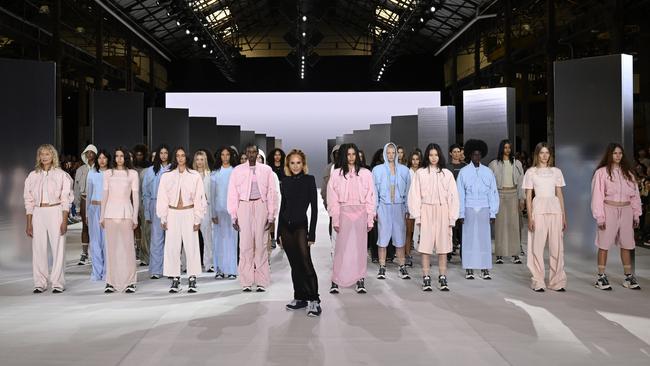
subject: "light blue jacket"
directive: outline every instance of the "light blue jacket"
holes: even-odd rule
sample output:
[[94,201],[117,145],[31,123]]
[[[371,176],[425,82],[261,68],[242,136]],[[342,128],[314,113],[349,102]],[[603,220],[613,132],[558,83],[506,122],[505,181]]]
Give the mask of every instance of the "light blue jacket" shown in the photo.
[[471,163],[461,169],[457,179],[460,207],[460,213],[459,218],[465,218],[465,208],[482,208],[489,207],[490,211],[490,218],[495,218],[499,208],[499,198],[495,176],[489,168],[481,164],[477,168]]
[[[409,189],[411,183],[409,169],[405,166],[399,163],[397,157],[397,147],[394,143],[390,142],[384,146],[383,153],[384,163],[373,168],[372,170],[375,188],[376,206],[378,207],[380,203],[385,203],[406,204]],[[396,153],[395,162],[395,193],[394,202],[391,202],[390,188],[391,184],[390,177],[391,176],[390,165],[387,158],[387,147],[392,145],[395,149]]]
[[211,173],[210,182],[210,196],[211,217],[215,218],[219,212],[227,212],[227,203],[228,187],[231,174],[234,168],[232,166],[227,168],[221,168]]
[[155,207],[150,211],[150,203],[156,200],[161,177],[163,173],[169,171],[169,164],[161,167],[157,174],[153,170],[153,166],[148,167],[145,171],[142,186],[142,193],[144,208],[144,212],[145,220],[151,220],[155,215]]

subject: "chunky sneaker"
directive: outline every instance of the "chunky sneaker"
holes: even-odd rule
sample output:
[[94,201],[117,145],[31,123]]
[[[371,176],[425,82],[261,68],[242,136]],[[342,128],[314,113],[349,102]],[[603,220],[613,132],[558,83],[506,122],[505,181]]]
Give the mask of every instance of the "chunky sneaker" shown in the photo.
[[423,276],[423,279],[422,290],[426,292],[432,291],[431,278],[430,276]]
[[626,274],[623,282],[623,286],[630,289],[640,290],[641,288],[636,279],[634,275],[630,274]]
[[33,291],[34,294],[39,294],[44,292],[46,290],[44,289],[39,287],[35,287]]
[[57,294],[62,293],[66,290],[63,288],[56,287],[54,288],[53,288],[52,292]]
[[308,302],[304,300],[298,300],[294,299],[289,303],[285,305],[286,309],[289,310],[296,310],[300,309],[305,308],[308,306]]
[[400,265],[399,270],[399,274],[401,278],[406,280],[411,278],[406,269],[405,265]]
[[159,275],[155,274],[150,277],[152,279],[159,279],[162,277]]
[[440,291],[448,291],[450,290],[448,285],[446,276],[444,275],[440,275],[438,278],[438,287]]
[[170,288],[169,293],[177,293],[181,291],[180,282],[180,277],[175,277],[172,279],[172,283]]
[[480,277],[485,280],[491,280],[492,278],[489,272],[490,271],[486,269],[482,269],[484,270],[481,270],[481,274]]
[[141,261],[141,264],[140,262],[139,266],[144,267],[148,266],[148,263],[147,263],[143,261]]
[[188,282],[189,282],[188,291],[188,292],[193,293],[198,292],[196,283],[197,281],[196,276],[190,276]]
[[312,317],[317,317],[321,315],[322,310],[318,301],[309,301],[308,303],[306,313],[307,311],[307,316]]
[[412,256],[410,255],[406,257],[406,259],[405,266],[409,267],[413,267],[413,263]]
[[215,279],[224,279],[225,277],[226,276],[222,273],[218,273],[215,275]]
[[243,292],[252,292],[252,290],[251,286],[244,286],[242,289]]
[[541,287],[537,288],[534,288],[533,291],[536,292],[540,292],[538,293],[545,292],[545,289]]
[[365,282],[364,277],[356,282],[356,292],[362,294],[362,293],[366,293],[367,291],[365,287]]
[[83,265],[88,264],[88,254],[84,253],[82,253],[79,260],[78,265]]
[[229,280],[233,280],[237,279],[237,275],[231,274],[227,276],[228,281]]
[[603,290],[612,290],[612,288],[609,282],[606,274],[598,274],[597,279],[594,285],[595,287],[600,289]]
[[111,293],[116,292],[116,290],[112,285],[108,284],[106,284],[104,292],[107,293]]
[[339,292],[339,288],[337,284],[333,282],[332,281],[331,286],[329,292],[331,294],[338,294]]
[[473,280],[475,279],[474,274],[472,269],[467,269],[466,272],[465,278],[469,280]]
[[131,284],[127,286],[125,290],[126,293],[134,293],[136,292],[136,288],[135,284]]
[[256,289],[256,292],[266,292],[266,290],[264,286],[262,286],[258,285]]
[[522,264],[522,262],[519,256],[513,256],[513,258],[512,263],[515,264]]
[[379,268],[378,274],[377,275],[377,279],[385,279],[386,277],[386,269],[384,265],[380,265]]
[[497,256],[496,259],[495,263],[498,264],[503,264],[504,262],[502,256]]

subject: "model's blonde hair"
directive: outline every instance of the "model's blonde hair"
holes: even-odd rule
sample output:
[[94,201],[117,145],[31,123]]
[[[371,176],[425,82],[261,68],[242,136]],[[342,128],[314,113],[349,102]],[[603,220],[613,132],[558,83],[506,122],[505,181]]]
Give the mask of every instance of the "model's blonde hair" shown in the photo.
[[302,170],[304,174],[308,174],[308,167],[307,160],[306,156],[302,150],[296,149],[292,149],[287,155],[285,159],[285,165],[284,169],[286,177],[287,176],[291,176],[292,174],[291,170],[290,169],[290,160],[293,155],[296,155],[300,157],[302,161],[303,165],[303,169]]
[[39,172],[44,169],[40,161],[40,153],[44,150],[48,150],[52,155],[52,168],[60,168],[60,163],[58,153],[54,146],[50,144],[43,144],[38,147],[36,154],[36,158],[35,169],[38,173]]
[[198,156],[202,156],[205,160],[205,165],[204,170],[209,173],[210,170],[209,163],[207,155],[204,151],[200,150],[196,152],[195,152],[192,165],[193,169],[194,170],[198,171],[196,160],[196,159]]
[[549,145],[547,142],[539,142],[535,147],[533,159],[533,166],[537,168],[540,162],[539,159],[539,155],[541,151],[543,148],[547,148],[549,152],[550,155],[549,160],[547,164],[548,167],[554,167],[554,155],[553,150]]

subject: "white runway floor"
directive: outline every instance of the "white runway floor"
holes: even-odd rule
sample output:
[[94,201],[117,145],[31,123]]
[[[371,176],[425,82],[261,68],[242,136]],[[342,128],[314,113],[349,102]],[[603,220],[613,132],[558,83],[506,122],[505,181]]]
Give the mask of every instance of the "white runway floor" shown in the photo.
[[283,306],[293,295],[288,261],[278,248],[272,254],[272,285],[267,293],[241,293],[238,281],[214,280],[209,273],[199,279],[199,294],[168,294],[168,279],[150,280],[143,269],[139,275],[138,294],[103,294],[103,284],[88,281],[90,266],[76,266],[79,250],[79,231],[71,229],[68,250],[67,291],[63,294],[32,294],[31,273],[0,279],[0,365],[341,365],[650,365],[650,250],[637,249],[637,272],[643,291],[631,291],[620,286],[622,269],[618,255],[611,255],[609,275],[615,290],[608,293],[591,286],[596,268],[593,258],[567,257],[568,293],[535,293],[528,288],[529,276],[525,265],[504,264],[495,267],[492,281],[466,281],[456,256],[450,268],[449,281],[452,291],[423,293],[420,289],[420,271],[418,263],[411,271],[413,279],[409,281],[397,279],[397,267],[389,264],[387,281],[375,280],[376,266],[369,263],[368,294],[360,295],[347,288],[338,295],[328,294],[331,263],[326,214],[322,211],[313,255],[319,278],[323,312],[321,318],[308,318],[303,311],[289,312]]

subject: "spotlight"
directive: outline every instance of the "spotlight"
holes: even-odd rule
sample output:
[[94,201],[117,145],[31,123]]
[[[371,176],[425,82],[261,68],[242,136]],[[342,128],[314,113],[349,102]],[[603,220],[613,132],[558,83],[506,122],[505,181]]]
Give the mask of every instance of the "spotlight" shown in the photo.
[[193,40],[196,42],[197,42],[199,38],[197,37],[199,36],[194,36]]
[[190,33],[191,33],[189,29],[186,29],[185,32],[188,36]]
[[380,70],[379,75],[382,75],[383,73],[383,71],[381,71]]
[[431,6],[430,10],[432,14],[433,13],[436,11],[436,7],[435,6]]
[[305,15],[303,15],[302,20],[304,22],[308,21],[307,20],[307,16]]
[[[300,59],[305,60],[305,56],[304,55],[300,57],[302,58]],[[304,62],[304,61],[303,60],[303,62]]]
[[209,54],[213,54],[213,50],[211,50],[210,49]]
[[181,25],[180,21],[177,20],[176,23],[177,26],[180,26]]
[[302,32],[302,36],[303,38],[306,37],[306,32]]
[[166,12],[167,17],[170,17],[171,16],[170,12]]
[[205,48],[207,47],[206,44],[202,44],[202,48],[206,49]]
[[424,21],[424,18],[420,17],[419,21],[420,19],[420,23],[424,23],[425,19]]

